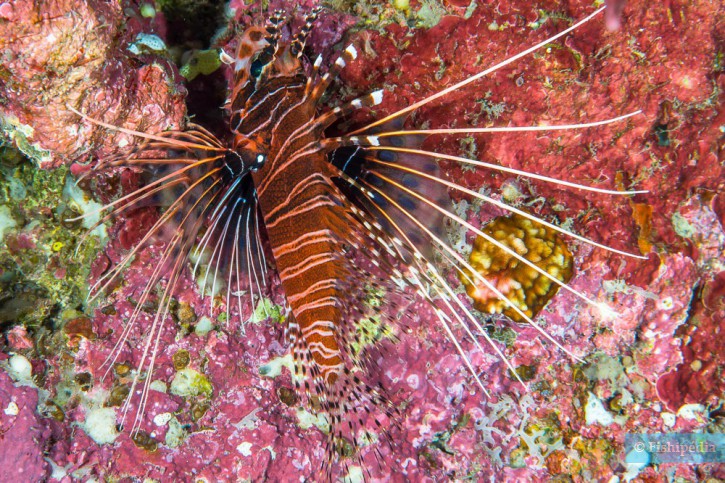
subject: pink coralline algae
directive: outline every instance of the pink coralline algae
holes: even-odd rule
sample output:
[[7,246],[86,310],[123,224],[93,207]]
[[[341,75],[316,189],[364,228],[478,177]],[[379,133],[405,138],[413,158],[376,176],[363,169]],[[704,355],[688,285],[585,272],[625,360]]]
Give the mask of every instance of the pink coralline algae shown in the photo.
[[[67,0],[37,3],[25,0],[11,3],[12,14],[0,21],[0,47],[3,57],[0,73],[0,96],[3,100],[0,112],[5,137],[11,138],[20,149],[44,168],[56,167],[89,153],[102,156],[113,152],[118,144],[131,141],[128,136],[110,134],[106,131],[77,125],[74,114],[68,110],[68,106],[84,110],[89,114],[116,125],[157,131],[178,125],[184,111],[184,91],[177,73],[169,60],[157,57],[148,63],[130,56],[128,51],[116,49],[118,45],[130,45],[137,33],[148,27],[149,21],[136,14],[130,18],[125,15],[122,4],[91,0]],[[100,144],[104,149],[93,149]]]
[[711,202],[707,204],[708,197],[697,196],[685,201],[674,215],[678,230],[682,235],[691,240],[694,263],[709,275],[702,280],[701,295],[691,302],[689,316],[695,323],[684,328],[680,333],[686,344],[683,348],[682,359],[678,365],[658,380],[657,387],[658,395],[671,411],[675,411],[684,404],[715,404],[725,390],[725,381],[720,374],[723,362],[723,355],[720,349],[722,322],[725,318],[725,271],[722,271],[722,254],[725,250],[725,236],[722,221],[715,213]]
[[[515,126],[595,121],[641,109],[643,113],[623,123],[588,130],[428,139],[426,148],[601,187],[651,191],[631,198],[589,194],[441,161],[445,175],[472,189],[498,194],[514,186],[513,201],[548,220],[555,220],[596,241],[647,256],[646,260],[629,259],[576,242],[570,245],[575,258],[572,287],[615,311],[585,305],[573,294],[561,290],[536,319],[558,341],[584,363],[576,362],[530,327],[495,318],[487,329],[528,387],[526,391],[494,353],[465,348],[484,378],[491,397],[483,396],[428,307],[420,302],[395,305],[413,314],[409,330],[388,348],[370,382],[384,384],[402,415],[401,428],[391,428],[392,446],[374,441],[386,465],[369,467],[374,481],[422,481],[475,479],[542,480],[569,476],[575,481],[662,480],[655,467],[629,469],[624,462],[624,437],[627,432],[721,431],[723,394],[722,325],[725,318],[725,180],[721,126],[725,125],[722,46],[725,38],[725,7],[714,2],[625,2],[618,31],[608,31],[602,18],[411,117],[416,127]],[[105,364],[153,269],[163,240],[137,255],[121,281],[95,306],[57,313],[57,331],[49,338],[35,338],[35,330],[9,322],[0,359],[17,352],[32,362],[32,382],[13,382],[0,367],[0,460],[6,470],[26,469],[15,480],[149,479],[159,481],[316,480],[324,457],[324,426],[311,408],[300,408],[289,394],[294,385],[286,368],[283,324],[272,321],[241,323],[221,316],[223,307],[200,297],[197,282],[185,275],[163,328],[140,437],[129,433],[140,398],[135,394],[120,433],[115,425],[143,348],[143,333],[156,312],[151,300],[115,362]],[[71,169],[76,174],[89,170],[88,158],[107,156],[134,139],[80,122],[67,105],[119,127],[155,132],[180,125],[185,111],[183,82],[169,56],[152,52],[135,55],[127,49],[141,34],[166,35],[163,13],[151,19],[140,16],[136,3],[77,0],[34,3],[26,0],[0,4],[0,112],[3,134],[45,169],[80,160]],[[361,55],[344,70],[335,104],[381,87],[388,90],[376,116],[395,111],[533,45],[592,11],[591,2],[476,2],[454,0],[438,3],[445,11],[431,29],[411,29],[426,2],[411,2],[408,10],[360,1],[352,12],[332,12],[309,43],[311,51],[330,55],[357,14],[362,19],[347,36]],[[148,208],[122,216],[108,229],[110,240],[91,268],[91,282],[117,263],[159,215]],[[112,201],[141,181],[125,174],[123,179],[102,175],[85,184],[99,201]],[[697,480],[725,478],[721,465],[667,466],[668,477]],[[456,211],[476,226],[501,213],[453,193]],[[32,228],[18,226],[7,231],[16,249]],[[231,2],[240,23],[256,16],[240,2]],[[270,303],[283,304],[283,296],[272,282]]]
[[31,386],[25,385],[21,386],[15,385],[9,375],[0,369],[0,451],[3,468],[3,480],[8,481],[41,481],[49,475],[50,465],[44,458],[44,452],[51,435],[48,425],[42,416],[37,413],[38,399],[38,389]]

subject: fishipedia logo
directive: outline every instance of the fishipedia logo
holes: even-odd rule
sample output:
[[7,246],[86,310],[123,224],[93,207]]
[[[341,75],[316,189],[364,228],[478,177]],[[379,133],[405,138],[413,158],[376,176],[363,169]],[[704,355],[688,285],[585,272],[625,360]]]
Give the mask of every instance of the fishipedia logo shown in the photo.
[[625,462],[643,465],[669,463],[681,463],[692,464],[725,462],[725,434],[693,433],[655,433],[651,434],[625,434]]

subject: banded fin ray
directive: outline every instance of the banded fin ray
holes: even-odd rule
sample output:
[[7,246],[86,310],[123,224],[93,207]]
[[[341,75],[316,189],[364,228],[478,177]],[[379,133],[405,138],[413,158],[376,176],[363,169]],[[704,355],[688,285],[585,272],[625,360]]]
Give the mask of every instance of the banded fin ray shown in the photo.
[[393,113],[381,119],[375,121],[350,133],[350,135],[355,136],[371,132],[375,128],[386,123],[391,120],[405,115],[452,92],[459,90],[481,78],[486,76],[517,60],[530,54],[550,43],[564,36],[590,21],[605,10],[607,6],[603,6],[568,28],[521,52],[509,57],[502,61],[453,85]]
[[[226,281],[225,288],[227,321],[232,319],[233,309],[243,321],[253,315],[265,289],[267,270],[255,192],[243,160],[203,128],[192,124],[185,131],[167,131],[160,134],[150,134],[122,128],[100,121],[69,107],[71,111],[98,128],[131,135],[141,141],[120,154],[98,162],[93,173],[127,169],[144,174],[152,181],[108,203],[92,213],[86,213],[76,219],[102,214],[96,227],[140,207],[155,207],[160,209],[159,217],[117,264],[92,283],[89,294],[89,303],[109,289],[142,250],[152,247],[159,238],[167,240],[115,345],[104,362],[106,376],[125,350],[125,346],[138,336],[136,332],[143,315],[142,307],[150,301],[155,287],[163,285],[150,325],[142,331],[143,348],[132,383],[131,396],[140,385],[141,393],[132,427],[134,435],[139,429],[148,398],[149,385],[159,349],[158,344],[178,284],[184,272],[192,267],[187,263],[194,252],[199,260],[206,248],[211,252],[206,269],[198,276],[203,280],[202,293],[215,292],[221,279]],[[133,397],[128,397],[121,413],[123,421],[135,402]],[[225,183],[224,179],[240,174],[240,184]],[[90,229],[78,243],[84,243]]]
[[[352,190],[352,198],[370,213],[378,212],[376,218],[383,225],[382,229],[391,237],[395,233],[425,233],[424,237],[442,257],[464,276],[469,277],[460,267],[465,266],[471,274],[493,291],[542,335],[572,357],[577,358],[540,327],[478,273],[440,238],[416,221],[418,212],[433,209],[436,216],[426,218],[435,226],[441,226],[435,222],[443,216],[479,235],[483,233],[455,215],[440,202],[428,202],[423,195],[429,185],[438,183],[448,189],[459,190],[509,211],[520,214],[536,222],[590,244],[619,254],[640,258],[646,257],[614,249],[580,236],[493,199],[471,191],[453,182],[442,180],[436,170],[421,165],[423,158],[440,158],[469,163],[479,168],[494,169],[568,187],[615,195],[631,195],[645,192],[640,190],[624,192],[591,187],[530,173],[459,157],[453,157],[419,149],[421,136],[432,134],[455,134],[505,131],[517,132],[588,128],[624,120],[639,113],[639,111],[603,121],[575,125],[541,126],[503,128],[426,130],[402,130],[402,116],[446,94],[462,87],[537,49],[588,21],[603,10],[602,8],[568,29],[517,55],[432,96],[359,129],[344,137],[326,139],[320,144],[331,152],[330,162],[341,171],[350,188],[341,188],[347,193]],[[424,245],[419,241],[412,242],[407,236],[407,252],[416,254],[428,264],[428,269],[434,268],[428,260],[429,250],[425,257],[417,247]],[[602,306],[538,268],[538,271],[591,304]],[[447,294],[445,288],[450,288],[443,278],[434,276],[437,283],[437,294],[448,301],[447,295],[454,295],[452,290]],[[459,308],[474,323],[476,318],[462,305],[456,308],[448,305],[454,315]],[[519,255],[499,243],[498,247],[508,252],[527,265],[536,267]],[[410,175],[418,180],[418,186],[407,186],[402,177]],[[389,206],[381,207],[380,197],[389,202]],[[459,317],[462,327],[467,325]],[[379,159],[381,155],[392,159]],[[416,229],[411,230],[411,225],[417,225]],[[387,128],[397,123],[396,128]]]
[[[396,211],[383,197],[374,195],[362,196],[346,187],[350,180],[363,179],[394,196],[399,203],[416,218],[426,220],[438,235],[443,235],[445,218],[437,211],[398,190],[391,193],[389,185],[380,180],[377,174],[383,173],[395,179],[403,185],[415,187],[417,191],[442,206],[450,207],[450,200],[445,186],[410,174],[400,170],[386,168],[382,166],[375,172],[369,169],[368,150],[361,146],[349,146],[332,151],[330,162],[345,174],[348,180],[339,185],[352,201],[366,206],[369,213],[376,213],[369,203],[380,205],[389,210]],[[403,166],[422,168],[434,178],[441,176],[438,166],[433,160],[414,154],[400,155],[391,151],[379,151],[378,156]],[[418,250],[428,257],[433,255],[429,245],[417,236],[417,230],[401,212],[393,216],[402,227],[402,231],[409,234]],[[396,138],[401,149],[416,149],[424,141],[420,135]],[[376,221],[381,224],[389,234],[392,229],[389,220],[385,217],[377,216]]]
[[[429,228],[398,204],[396,200],[390,197],[374,186],[368,185],[361,192],[375,192],[386,198],[389,203],[394,206],[407,217],[428,240],[432,245],[453,268],[460,272],[462,266],[474,275],[477,281],[483,284],[516,312],[542,335],[574,360],[579,359],[564,347],[523,312],[517,305],[501,292],[488,280],[471,267],[460,255]],[[424,258],[416,249],[414,244],[410,242],[407,233],[404,238],[408,241],[407,247],[418,254],[416,258],[419,265],[424,268],[423,273],[428,272],[435,274],[435,282],[440,285],[435,290],[439,295],[447,294],[455,297],[453,290],[440,274],[432,262]],[[463,312],[468,320],[486,339],[489,344],[509,367],[513,371],[512,367],[492,340],[488,337],[478,321],[461,302],[457,300],[457,305]],[[461,323],[474,341],[476,337],[469,332],[466,323]],[[404,233],[399,225],[394,223],[398,234]],[[430,303],[434,303],[432,300],[428,299]]]

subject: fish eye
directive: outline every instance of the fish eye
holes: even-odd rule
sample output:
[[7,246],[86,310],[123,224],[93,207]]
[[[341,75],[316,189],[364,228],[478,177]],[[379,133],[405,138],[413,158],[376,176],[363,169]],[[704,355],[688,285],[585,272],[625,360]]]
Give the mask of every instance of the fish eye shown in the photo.
[[263,70],[264,65],[266,65],[260,60],[262,59],[256,58],[252,63],[250,69],[250,73],[254,78],[258,78],[260,77]]
[[253,172],[263,167],[266,161],[266,157],[263,153],[258,153],[255,158],[254,162],[250,168]]
[[256,55],[250,66],[250,75],[255,78],[259,78],[264,70],[264,67],[268,64],[273,60],[274,46],[268,46]]

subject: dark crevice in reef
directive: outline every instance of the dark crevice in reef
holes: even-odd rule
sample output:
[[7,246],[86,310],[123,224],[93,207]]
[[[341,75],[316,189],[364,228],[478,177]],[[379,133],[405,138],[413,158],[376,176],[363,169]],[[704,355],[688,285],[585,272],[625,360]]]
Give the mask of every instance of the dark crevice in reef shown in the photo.
[[218,70],[210,75],[199,76],[186,84],[188,95],[186,103],[188,115],[194,123],[201,125],[215,134],[221,139],[225,139],[229,133],[228,120],[222,107],[227,94],[227,83],[221,70]]
[[18,323],[30,328],[51,323],[60,310],[59,304],[53,303],[47,290],[34,282],[18,277],[22,281],[14,283],[0,283],[0,331],[4,332],[12,326]]
[[224,16],[225,2],[217,0],[158,0],[158,4],[165,17],[169,27],[167,40],[169,45],[192,46],[199,48],[209,48],[212,38],[216,33],[220,26],[224,25],[226,21]]
[[[216,48],[215,39],[229,24],[225,14],[226,2],[215,0],[160,0],[158,4],[165,17],[169,27],[167,37],[167,45],[180,47],[184,50]],[[222,107],[227,94],[227,83],[221,68],[209,75],[198,75],[185,83],[188,93],[186,104],[188,113],[193,122],[203,126],[222,138],[229,131]]]

